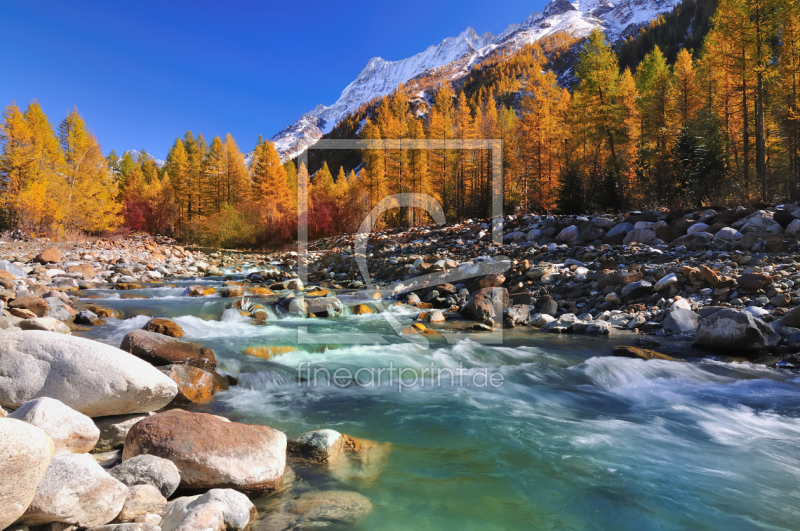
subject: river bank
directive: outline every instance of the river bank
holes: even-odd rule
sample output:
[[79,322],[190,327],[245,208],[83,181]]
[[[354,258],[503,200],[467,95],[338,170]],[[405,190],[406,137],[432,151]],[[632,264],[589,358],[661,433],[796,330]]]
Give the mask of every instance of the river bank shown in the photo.
[[[800,392],[794,368],[798,331],[794,226],[780,211],[738,211],[736,215],[706,211],[674,217],[657,212],[592,217],[507,218],[500,245],[492,241],[491,226],[479,222],[370,234],[364,256],[372,289],[361,274],[355,239],[347,236],[311,242],[307,263],[299,263],[297,252],[267,253],[201,252],[160,237],[57,244],[48,241],[0,242],[2,298],[0,345],[0,450],[12,465],[0,473],[0,527],[56,530],[94,528],[106,531],[194,529],[403,528],[413,521],[415,528],[643,528],[789,528],[798,515],[792,496]],[[577,496],[586,501],[579,510],[567,502]]]

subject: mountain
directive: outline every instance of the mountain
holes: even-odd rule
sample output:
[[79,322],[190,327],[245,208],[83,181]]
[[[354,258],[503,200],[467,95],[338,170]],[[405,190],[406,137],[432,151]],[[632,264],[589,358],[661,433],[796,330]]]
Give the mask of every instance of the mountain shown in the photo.
[[[155,162],[156,166],[160,169],[165,163],[165,161],[158,159],[148,153],[147,156]],[[122,154],[129,153],[135,161],[138,159],[141,153],[137,150],[127,150]]]
[[295,122],[271,138],[283,158],[292,158],[316,142],[346,116],[363,104],[391,93],[400,84],[441,67],[457,62],[459,68],[448,76],[452,80],[465,75],[474,64],[478,63],[490,53],[500,49],[514,51],[556,32],[565,31],[577,37],[588,35],[594,27],[601,27],[612,42],[632,34],[641,26],[660,14],[672,9],[681,0],[626,0],[616,3],[605,0],[552,0],[542,12],[535,12],[520,24],[512,24],[496,37],[489,33],[479,35],[470,27],[456,37],[450,37],[412,57],[396,61],[388,61],[379,57],[372,58],[356,79],[344,89],[339,99],[331,106],[320,105],[303,115]]

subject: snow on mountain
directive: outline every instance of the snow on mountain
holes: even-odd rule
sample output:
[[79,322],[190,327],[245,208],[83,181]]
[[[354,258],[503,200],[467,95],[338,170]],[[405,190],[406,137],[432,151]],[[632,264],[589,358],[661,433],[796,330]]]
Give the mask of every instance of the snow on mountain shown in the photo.
[[[129,153],[135,161],[138,159],[141,153],[137,150],[127,150],[122,154]],[[154,161],[157,167],[160,168],[165,164],[165,161],[156,158],[149,154],[146,155]]]
[[[680,0],[623,0],[617,3],[606,0],[552,0],[545,8],[544,12],[533,12],[522,24],[512,24],[497,36],[487,33],[479,35],[470,27],[456,37],[450,37],[418,54],[406,59],[391,62],[378,57],[371,59],[355,80],[344,89],[339,99],[329,107],[321,105],[303,115],[294,123],[271,138],[283,158],[292,158],[319,140],[341,120],[364,103],[391,93],[397,86],[433,69],[458,61],[469,67],[499,47],[512,51],[537,41],[543,37],[561,31],[566,31],[578,37],[587,35],[596,27],[601,27],[612,42],[631,29],[648,22],[659,14],[671,10]],[[459,75],[468,72],[467,68],[462,67]]]

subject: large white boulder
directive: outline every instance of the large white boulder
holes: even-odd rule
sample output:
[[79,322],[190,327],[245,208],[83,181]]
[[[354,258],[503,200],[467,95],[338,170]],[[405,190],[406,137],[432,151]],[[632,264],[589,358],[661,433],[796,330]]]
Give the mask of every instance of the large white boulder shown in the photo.
[[60,454],[54,456],[43,478],[39,483],[32,501],[19,522],[28,525],[36,525],[54,522],[60,522],[77,525],[81,527],[94,527],[109,523],[120,513],[128,493],[128,487],[112,477],[89,454]]
[[245,530],[255,513],[255,507],[245,495],[232,489],[212,489],[202,495],[178,498],[168,503],[163,515],[162,526],[162,531],[168,531],[196,529],[225,529],[233,531]]
[[31,399],[45,396],[57,399],[73,409],[91,417],[154,411],[167,405],[178,393],[177,385],[167,376],[146,362],[119,349],[92,340],[42,331],[21,331],[0,335],[0,406],[18,407]]
[[91,419],[85,415],[72,409],[56,399],[45,397],[41,397],[25,403],[8,417],[29,423],[42,429],[52,439],[55,446],[55,453],[88,453],[95,445],[99,437],[100,432]]
[[0,529],[4,529],[13,523],[25,512],[34,496],[37,486],[45,474],[54,452],[54,446],[52,441],[42,429],[15,419],[0,418]]

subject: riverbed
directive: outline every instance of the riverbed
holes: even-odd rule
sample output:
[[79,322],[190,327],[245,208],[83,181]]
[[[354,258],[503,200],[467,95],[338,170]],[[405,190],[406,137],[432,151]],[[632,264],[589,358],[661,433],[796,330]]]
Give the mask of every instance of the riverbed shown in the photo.
[[[268,425],[293,437],[309,430],[327,428],[382,444],[368,462],[329,468],[296,465],[284,492],[254,500],[261,516],[255,528],[269,529],[270,511],[277,510],[286,498],[308,490],[356,491],[369,499],[374,509],[352,529],[560,529],[797,529],[800,518],[800,373],[697,357],[686,342],[684,362],[611,357],[613,339],[539,333],[525,330],[504,331],[501,344],[482,344],[474,334],[458,331],[418,336],[426,345],[397,333],[381,314],[354,315],[348,310],[338,319],[284,317],[271,310],[267,324],[259,326],[229,307],[233,300],[215,296],[192,298],[181,295],[190,283],[221,288],[222,277],[209,278],[122,292],[102,289],[79,292],[84,302],[118,309],[123,317],[75,334],[118,346],[126,333],[142,327],[150,317],[171,317],[185,330],[187,339],[215,350],[219,372],[237,377],[239,384],[217,394],[213,402],[189,408],[221,415],[238,422]],[[297,349],[265,360],[244,354],[245,348],[257,346],[283,346]],[[411,325],[418,310],[384,301],[392,317],[402,326]],[[340,295],[345,304],[365,303],[353,293]]]

